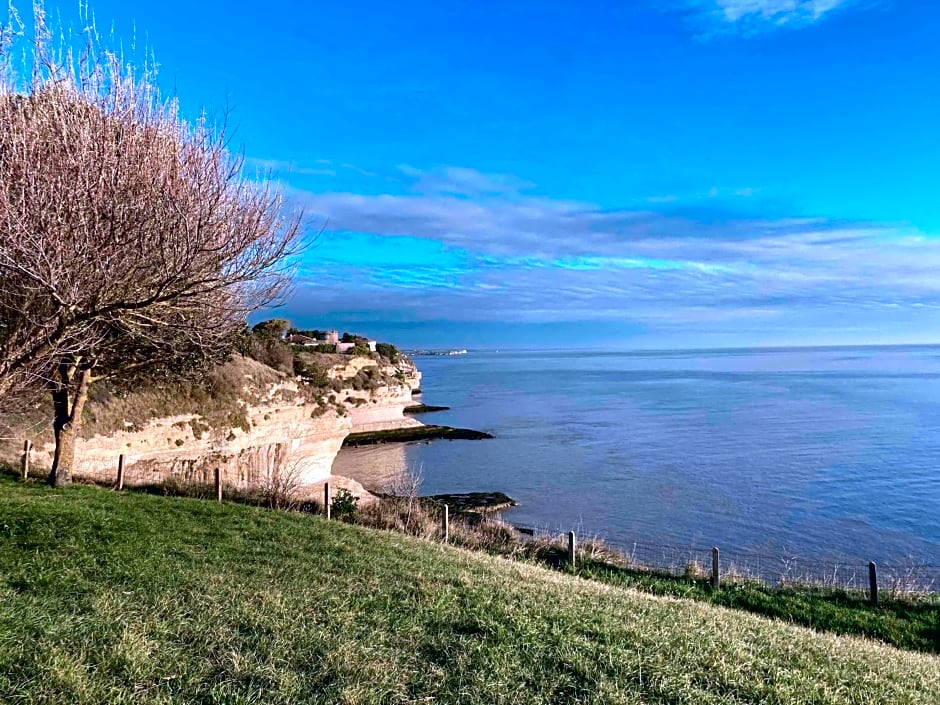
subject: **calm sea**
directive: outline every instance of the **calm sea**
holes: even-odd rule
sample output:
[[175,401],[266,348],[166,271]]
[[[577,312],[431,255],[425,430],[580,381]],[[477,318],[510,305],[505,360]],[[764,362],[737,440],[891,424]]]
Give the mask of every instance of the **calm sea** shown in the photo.
[[427,444],[393,445],[342,451],[333,468],[375,486],[405,466],[423,473],[422,494],[498,489],[520,502],[503,516],[515,523],[602,536],[621,546],[635,541],[680,546],[725,546],[757,551],[784,551],[806,556],[895,561],[912,556],[921,561],[940,564],[940,347],[910,347],[658,352],[482,352],[456,357],[418,357],[425,403],[452,406],[452,410],[422,417],[422,421],[485,430],[497,436],[492,441],[440,441]]

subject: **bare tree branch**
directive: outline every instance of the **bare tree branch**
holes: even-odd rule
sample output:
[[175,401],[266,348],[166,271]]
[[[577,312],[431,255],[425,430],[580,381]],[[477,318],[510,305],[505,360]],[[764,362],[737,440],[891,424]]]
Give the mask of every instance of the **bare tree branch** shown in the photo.
[[291,285],[291,262],[298,249],[301,217],[284,218],[280,193],[269,184],[250,181],[242,177],[242,159],[227,150],[228,134],[210,127],[204,117],[192,124],[182,119],[175,99],[162,99],[155,85],[152,63],[137,69],[101,45],[92,21],[83,31],[79,47],[53,36],[41,5],[34,6],[36,25],[28,77],[15,68],[16,47],[25,37],[14,11],[9,26],[0,28],[0,403],[30,385],[46,384],[54,402],[56,434],[62,445],[53,468],[53,481],[67,481],[73,459],[68,440],[81,422],[81,407],[93,380],[179,359],[214,358],[228,349],[250,311],[281,299]]

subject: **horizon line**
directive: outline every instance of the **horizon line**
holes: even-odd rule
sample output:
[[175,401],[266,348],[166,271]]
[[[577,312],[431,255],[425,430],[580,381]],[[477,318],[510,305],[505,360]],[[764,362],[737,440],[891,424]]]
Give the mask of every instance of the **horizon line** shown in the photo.
[[859,343],[800,345],[770,345],[748,346],[711,347],[641,348],[592,347],[503,347],[433,346],[401,347],[401,352],[407,354],[434,353],[466,350],[468,354],[476,352],[481,353],[505,352],[509,353],[530,352],[590,352],[620,354],[634,354],[710,352],[778,352],[808,350],[821,350],[891,348],[925,348],[940,347],[940,341],[934,342],[902,343]]

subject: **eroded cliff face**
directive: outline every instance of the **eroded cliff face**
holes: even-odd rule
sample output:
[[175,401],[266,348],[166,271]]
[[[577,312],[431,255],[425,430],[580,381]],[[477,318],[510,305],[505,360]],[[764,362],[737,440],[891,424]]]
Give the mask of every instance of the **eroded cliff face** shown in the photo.
[[[404,414],[404,409],[412,403],[412,391],[419,388],[421,375],[410,359],[401,356],[396,363],[361,357],[351,357],[344,365],[338,365],[330,370],[330,377],[343,383],[342,389],[336,393],[337,399],[345,408],[352,421],[351,432],[377,431],[423,425],[416,420]],[[357,390],[351,384],[357,377],[368,371],[373,371],[369,378],[372,383],[365,388]]]
[[286,405],[282,403],[276,406],[246,408],[251,427],[247,430],[236,427],[227,430],[224,437],[212,430],[201,430],[201,418],[198,414],[154,419],[141,430],[120,432],[107,436],[95,436],[78,442],[75,474],[77,478],[107,483],[115,479],[119,455],[125,455],[125,483],[132,485],[213,484],[215,468],[221,468],[227,488],[242,490],[264,488],[282,476],[284,483],[290,478],[300,484],[314,483],[329,476],[332,462],[351,426],[350,419],[334,413],[311,417],[311,405]]
[[[384,359],[338,355],[322,359],[329,385],[314,389],[302,379],[275,375],[255,361],[241,359],[229,376],[233,385],[242,385],[232,409],[224,413],[182,413],[170,416],[156,416],[138,424],[122,423],[124,430],[91,434],[77,441],[75,479],[107,484],[116,481],[119,456],[124,456],[124,483],[130,486],[160,485],[171,486],[212,485],[216,468],[221,470],[226,488],[233,490],[255,490],[287,485],[300,487],[319,484],[329,478],[333,462],[347,433],[421,425],[403,413],[422,377],[411,361],[403,356],[394,363]],[[32,461],[39,467],[50,466],[54,445],[48,441],[37,445]],[[125,409],[136,399],[132,396],[122,402]],[[146,403],[146,394],[141,394],[139,403]]]

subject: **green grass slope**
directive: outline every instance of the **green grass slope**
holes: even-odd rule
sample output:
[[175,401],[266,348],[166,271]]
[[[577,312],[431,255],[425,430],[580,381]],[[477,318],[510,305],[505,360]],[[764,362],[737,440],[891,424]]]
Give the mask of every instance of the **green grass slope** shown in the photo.
[[0,478],[0,703],[572,703],[940,703],[940,658],[906,652],[859,639],[827,635],[706,604],[652,596],[497,558],[319,519],[236,505],[80,488],[57,491]]

